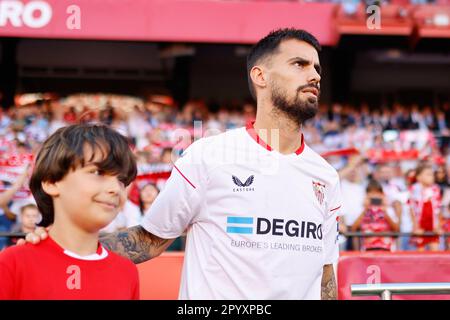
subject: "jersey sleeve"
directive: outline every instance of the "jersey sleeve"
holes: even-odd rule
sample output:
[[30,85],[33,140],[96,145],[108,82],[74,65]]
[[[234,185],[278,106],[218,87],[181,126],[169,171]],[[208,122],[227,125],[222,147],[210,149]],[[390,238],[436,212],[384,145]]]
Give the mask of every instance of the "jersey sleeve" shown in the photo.
[[336,180],[330,188],[329,199],[328,203],[327,216],[325,217],[323,225],[324,243],[325,260],[324,264],[331,264],[337,262],[339,255],[339,245],[338,241],[339,233],[339,219],[342,200],[341,198],[341,194],[339,178],[337,176]]
[[202,159],[203,155],[203,148],[200,140],[190,146],[175,163],[170,176],[163,189],[143,218],[142,225],[147,231],[163,239],[171,239],[179,237],[192,224],[199,218],[204,189],[206,181],[205,172]]

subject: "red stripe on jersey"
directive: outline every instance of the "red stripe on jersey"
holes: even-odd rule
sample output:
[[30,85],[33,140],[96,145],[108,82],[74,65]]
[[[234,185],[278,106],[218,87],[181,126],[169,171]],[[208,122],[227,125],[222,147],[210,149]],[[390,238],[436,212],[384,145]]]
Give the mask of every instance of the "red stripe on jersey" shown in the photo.
[[176,165],[174,165],[174,167],[187,182],[195,189],[196,189],[195,185],[188,180],[190,179],[186,179],[188,178],[178,169]]
[[247,123],[246,129],[249,135],[260,145],[269,151],[272,151],[272,148],[263,141],[256,132],[256,131],[254,128],[254,121],[252,121]]
[[[261,139],[254,128],[254,121],[252,121],[247,123],[246,128],[246,129],[248,133],[256,142],[267,150],[272,152],[273,148],[270,145],[266,144],[266,142]],[[305,147],[303,134],[301,134],[301,146],[294,152],[298,155],[300,155],[303,151]]]
[[297,151],[295,152],[298,156],[299,155],[303,152],[305,146],[304,141],[304,137],[302,133],[301,136],[301,145]]
[[339,206],[335,208],[330,210],[330,212],[337,210],[342,207],[340,206]]

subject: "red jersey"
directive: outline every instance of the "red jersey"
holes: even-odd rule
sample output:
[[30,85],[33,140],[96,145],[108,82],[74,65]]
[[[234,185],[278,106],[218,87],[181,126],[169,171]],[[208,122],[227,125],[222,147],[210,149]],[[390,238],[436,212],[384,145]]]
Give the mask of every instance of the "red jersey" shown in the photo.
[[409,189],[409,196],[408,203],[413,210],[414,213],[419,226],[426,231],[432,231],[436,225],[438,221],[439,214],[441,209],[442,201],[439,187],[435,184],[429,187],[425,187],[419,183],[414,183]]
[[[415,183],[410,188],[410,197],[408,202],[414,213],[418,226],[425,231],[433,231],[437,225],[439,218],[439,214],[441,209],[442,201],[439,187],[435,184],[429,187],[425,187],[419,183]],[[419,247],[422,247],[429,243],[435,242],[439,242],[439,236],[429,237],[425,237],[415,236],[409,241]]]
[[74,299],[81,300],[120,300],[139,299],[139,285],[137,268],[132,262],[105,249],[100,244],[96,254],[85,257],[81,257],[61,247],[50,237],[36,245],[29,244],[10,247],[0,253],[0,300],[10,299],[19,300],[39,300],[43,299],[60,300],[70,300]]
[[[361,231],[366,233],[387,232],[392,231],[392,230],[386,218],[387,213],[383,209],[374,206],[367,209],[362,220],[361,225]],[[392,247],[394,241],[392,237],[366,237],[362,239],[362,250],[384,250],[391,251]]]

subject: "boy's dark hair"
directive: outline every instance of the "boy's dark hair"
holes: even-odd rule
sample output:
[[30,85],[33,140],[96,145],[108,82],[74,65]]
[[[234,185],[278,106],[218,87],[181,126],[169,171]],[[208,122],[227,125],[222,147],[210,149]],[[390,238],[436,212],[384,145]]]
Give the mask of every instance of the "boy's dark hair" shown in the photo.
[[366,192],[379,192],[383,193],[383,189],[381,184],[377,181],[373,179],[369,181],[367,186],[366,188]]
[[85,146],[88,145],[92,148],[92,154],[91,159],[87,159],[88,163],[92,161],[96,153],[100,152],[102,156],[102,161],[95,163],[102,172],[113,175],[118,175],[119,180],[127,186],[135,179],[137,172],[136,162],[133,154],[127,143],[127,139],[116,131],[103,125],[89,124],[78,124],[61,128],[51,135],[43,144],[36,158],[35,165],[30,181],[30,189],[36,201],[38,208],[42,215],[42,220],[39,225],[46,227],[53,223],[54,219],[54,211],[53,200],[51,196],[44,192],[42,186],[42,182],[57,182],[63,179],[69,171],[81,166],[85,166]]
[[247,57],[247,72],[249,89],[252,96],[256,102],[256,94],[250,75],[251,69],[261,60],[277,52],[279,46],[282,41],[294,39],[306,42],[312,46],[318,51],[320,51],[321,47],[318,40],[310,33],[304,30],[292,28],[283,28],[271,32],[265,37],[260,40],[252,47],[250,52]]

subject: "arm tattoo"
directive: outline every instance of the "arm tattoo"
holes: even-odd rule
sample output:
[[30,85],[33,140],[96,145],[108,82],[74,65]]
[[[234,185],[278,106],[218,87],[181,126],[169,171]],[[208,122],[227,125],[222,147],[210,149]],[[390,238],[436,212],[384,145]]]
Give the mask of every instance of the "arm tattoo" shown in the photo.
[[332,263],[327,265],[324,265],[321,286],[321,299],[324,300],[337,300],[337,290],[335,276]]
[[144,262],[152,258],[157,256],[167,248],[173,241],[169,239],[163,239],[156,236],[147,231],[141,226],[135,226],[122,231],[120,231],[105,235],[100,237],[100,241],[104,247],[122,256],[131,260],[136,264]]

